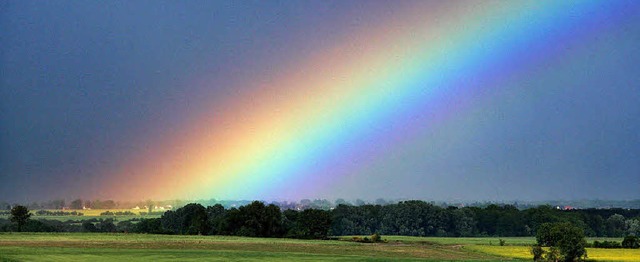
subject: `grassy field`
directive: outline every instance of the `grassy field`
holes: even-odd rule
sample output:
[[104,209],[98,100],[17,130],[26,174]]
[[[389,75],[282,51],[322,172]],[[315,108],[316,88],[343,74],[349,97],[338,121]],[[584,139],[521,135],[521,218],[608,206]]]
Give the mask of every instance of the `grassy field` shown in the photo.
[[[428,241],[441,244],[456,244],[465,245],[468,249],[488,254],[517,259],[530,260],[532,257],[529,246],[535,244],[535,238],[531,237],[512,237],[502,238],[505,242],[505,246],[499,246],[499,238],[426,238],[398,236],[384,237],[390,240],[411,241]],[[613,249],[587,248],[588,257],[590,261],[640,261],[640,249]],[[621,238],[588,238],[587,241],[591,243],[596,240],[601,241],[616,241],[620,242]]]
[[[387,261],[392,259],[396,261],[491,261],[530,260],[529,245],[535,242],[534,238],[503,238],[506,242],[506,246],[498,246],[499,238],[446,238],[428,237],[382,236],[388,243],[360,243],[344,241],[352,237],[341,237],[345,240],[329,240],[325,241],[311,240],[252,238],[221,236],[183,236],[131,234],[81,233],[0,233],[0,261],[111,261],[119,259],[129,261],[176,261],[226,261],[230,260],[257,261],[280,261],[284,260],[303,261]],[[598,249],[588,248],[589,260],[606,261],[640,261],[640,250],[610,249]]]
[[344,241],[326,241],[279,239],[250,238],[215,236],[178,236],[131,234],[58,233],[52,234],[38,233],[0,234],[0,261],[66,261],[71,260],[90,261],[111,261],[119,259],[130,261],[146,261],[150,260],[161,261],[222,261],[233,260],[280,261],[285,260],[300,261],[387,261],[391,259],[402,261],[422,261],[426,260],[437,261],[447,260],[466,261],[489,261],[506,260],[498,256],[486,254],[472,250],[460,245],[447,245],[404,242],[380,244],[367,244]]

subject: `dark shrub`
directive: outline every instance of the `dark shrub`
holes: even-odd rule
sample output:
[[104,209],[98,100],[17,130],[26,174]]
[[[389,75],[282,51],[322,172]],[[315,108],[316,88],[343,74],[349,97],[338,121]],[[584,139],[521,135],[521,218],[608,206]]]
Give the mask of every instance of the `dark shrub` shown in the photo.
[[640,241],[638,237],[636,236],[626,236],[622,242],[622,247],[625,248],[630,248],[634,249],[636,248],[640,248]]
[[598,241],[594,241],[593,246],[595,248],[622,248],[620,242],[614,241],[604,241],[600,242]]

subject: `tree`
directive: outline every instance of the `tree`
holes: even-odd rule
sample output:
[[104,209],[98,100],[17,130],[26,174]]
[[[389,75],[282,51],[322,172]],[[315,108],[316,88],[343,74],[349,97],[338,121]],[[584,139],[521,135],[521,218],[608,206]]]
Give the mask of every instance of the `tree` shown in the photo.
[[[559,258],[563,261],[582,261],[587,255],[585,247],[586,243],[584,232],[582,229],[567,222],[562,223],[544,223],[538,228],[536,236],[538,246],[547,246],[552,247],[551,251],[545,257],[549,260],[553,260]],[[558,255],[554,254],[557,249]]]
[[538,245],[535,245],[531,247],[530,252],[533,256],[533,260],[536,261],[544,261],[544,256],[545,252],[543,248],[542,247]]
[[213,206],[209,206],[206,208],[207,216],[207,221],[210,227],[209,235],[213,235],[220,234],[223,229],[224,223],[226,216],[227,212],[221,204],[217,204]]
[[116,208],[117,205],[116,204],[113,200],[106,200],[102,202],[102,208],[105,209],[112,209]]
[[11,210],[11,216],[10,220],[15,223],[17,224],[17,228],[20,233],[22,229],[22,228],[27,222],[31,215],[27,207],[19,205],[15,205]]
[[114,223],[112,218],[108,218],[98,223],[97,229],[98,228],[100,232],[114,232],[116,231],[116,227]]
[[584,232],[585,231],[580,228],[572,225],[568,223],[562,223],[567,226],[562,226],[563,230],[559,230],[563,236],[558,243],[558,246],[560,250],[560,253],[565,261],[574,261],[576,260],[581,261],[587,257],[586,246],[586,242]]
[[457,209],[451,211],[452,232],[453,231],[455,236],[459,236],[466,237],[471,236],[475,233],[473,231],[476,225],[476,220],[475,222],[474,214],[471,210],[467,208]]
[[97,227],[90,221],[86,220],[82,222],[82,230],[85,232],[95,232],[97,231]]
[[133,232],[138,233],[159,234],[171,233],[172,232],[168,232],[163,228],[161,219],[159,218],[153,218],[149,219],[141,219],[138,223],[134,224],[132,231]]
[[280,237],[284,233],[282,227],[282,215],[279,208],[272,204],[265,206],[261,201],[255,201],[247,205],[242,206],[237,209],[232,209],[228,211],[224,225],[220,226],[223,233],[241,236],[258,237]]
[[210,232],[209,226],[207,222],[207,214],[206,210],[201,204],[192,203],[173,211],[168,211],[163,214],[160,220],[163,228],[177,234],[187,234],[191,235],[202,234],[206,234]]
[[640,242],[639,238],[635,236],[629,235],[630,236],[626,236],[622,242],[622,247],[625,248],[640,248]]
[[640,220],[636,219],[629,219],[625,221],[625,226],[627,230],[627,235],[640,236]]
[[117,223],[116,230],[120,232],[124,232],[126,233],[132,231],[133,231],[134,225],[132,222],[127,220],[128,221],[122,221]]
[[77,209],[75,210],[82,209],[83,205],[83,201],[81,199],[77,199],[73,201],[72,201],[70,205],[71,210],[72,209]]
[[55,228],[47,223],[47,224],[43,222],[37,220],[33,220],[29,219],[26,224],[22,228],[24,232],[55,232],[57,228]]
[[606,222],[608,233],[609,236],[614,237],[622,237],[625,231],[625,217],[619,214],[614,214],[609,217]]
[[280,237],[283,235],[282,218],[282,214],[279,207],[273,204],[269,204],[265,209],[263,218],[261,222],[263,225],[263,230],[262,234],[266,237]]
[[544,257],[546,260],[547,261],[556,262],[562,260],[562,257],[560,252],[557,247],[553,246],[551,247],[550,247],[549,251],[545,253]]
[[312,209],[308,209],[303,211],[299,214],[297,224],[299,227],[299,235],[296,237],[311,239],[326,239],[328,235],[328,232],[331,227],[332,218],[330,212],[322,210]]
[[545,247],[555,246],[557,242],[557,238],[556,240],[557,235],[553,231],[553,224],[551,223],[544,223],[539,226],[536,233],[536,241],[539,246],[547,246]]

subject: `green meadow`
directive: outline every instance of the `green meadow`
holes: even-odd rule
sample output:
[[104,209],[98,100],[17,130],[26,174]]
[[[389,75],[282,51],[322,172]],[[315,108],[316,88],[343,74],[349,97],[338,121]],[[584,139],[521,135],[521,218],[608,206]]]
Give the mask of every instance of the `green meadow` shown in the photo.
[[[232,260],[255,261],[385,261],[487,261],[530,260],[528,245],[534,242],[534,238],[503,238],[506,242],[505,246],[498,246],[499,238],[448,238],[426,237],[382,236],[386,243],[358,243],[349,241],[350,237],[342,237],[336,240],[305,240],[270,238],[258,238],[219,236],[199,236],[108,233],[0,233],[0,261],[113,261],[117,260],[130,261],[227,261]],[[638,261],[640,250],[618,249],[598,249],[588,248],[589,258],[595,261]]]
[[277,261],[287,260],[292,261],[388,261],[392,259],[400,261],[422,261],[426,260],[437,261],[447,260],[466,261],[493,261],[503,259],[497,256],[474,251],[459,245],[396,241],[385,243],[369,244],[338,240],[307,240],[211,236],[187,236],[165,235],[87,233],[0,233],[0,261],[70,261],[113,261],[119,259],[130,261],[176,261],[223,261],[234,260]]

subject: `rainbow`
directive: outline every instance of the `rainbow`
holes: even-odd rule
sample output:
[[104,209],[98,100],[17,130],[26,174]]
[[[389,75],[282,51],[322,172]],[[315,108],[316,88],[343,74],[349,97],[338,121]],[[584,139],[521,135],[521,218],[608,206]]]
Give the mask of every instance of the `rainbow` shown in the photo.
[[340,40],[313,54],[291,63],[278,66],[264,75],[258,75],[239,84],[245,92],[204,109],[192,117],[182,131],[155,143],[151,150],[131,155],[129,162],[113,171],[120,179],[143,186],[138,190],[125,190],[117,193],[124,198],[191,198],[260,199],[312,197],[323,187],[338,186],[343,178],[357,175],[373,165],[383,165],[386,158],[419,139],[426,139],[425,133],[457,117],[482,110],[474,107],[474,101],[490,95],[493,90],[514,82],[543,66],[555,66],[573,61],[568,47],[581,47],[592,36],[614,29],[618,20],[628,19],[640,5],[631,1],[417,1],[388,17],[381,18],[379,25],[340,34]]

